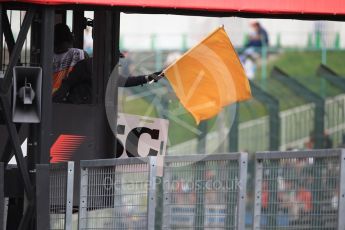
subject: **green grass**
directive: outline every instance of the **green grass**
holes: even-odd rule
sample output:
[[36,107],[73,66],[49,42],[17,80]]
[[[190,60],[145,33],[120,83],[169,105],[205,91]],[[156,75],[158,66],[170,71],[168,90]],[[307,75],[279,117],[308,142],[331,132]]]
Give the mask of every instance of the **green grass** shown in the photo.
[[[290,76],[296,79],[310,90],[319,95],[325,98],[335,96],[343,92],[342,91],[322,78],[316,75],[316,71],[321,62],[321,51],[285,51],[273,60],[268,63],[267,68],[267,77],[265,82],[261,77],[261,67],[257,68],[256,77],[254,81],[257,85],[262,86],[265,90],[267,92],[279,100],[280,106],[280,110],[285,110],[307,103],[303,98],[303,95],[299,95],[297,94],[274,78],[270,76],[270,74],[274,66],[280,68]],[[345,51],[329,51],[327,54],[327,65],[338,73],[345,76],[345,65],[342,63],[345,58]],[[251,116],[241,113],[242,121],[245,121]],[[259,116],[266,115],[262,112],[258,112]],[[263,111],[260,107],[256,107],[259,111]]]
[[[271,89],[267,90],[278,97],[278,98],[286,101],[290,101],[290,97],[293,94],[288,92],[279,96],[274,92],[283,88],[275,83],[270,76],[273,67],[276,66],[280,68],[292,77],[296,79],[308,88],[319,95],[325,97],[332,97],[343,92],[340,89],[324,80],[324,79],[316,75],[316,71],[321,62],[321,51],[286,51],[275,60],[269,63],[267,67],[267,71],[268,75],[267,80],[267,84],[271,85]],[[329,51],[327,54],[327,65],[341,75],[345,75],[345,66],[343,62],[345,59],[345,51]],[[260,67],[257,72],[257,83],[262,81],[260,74],[262,72]],[[295,102],[290,105],[285,106],[283,102],[283,109],[295,106]]]

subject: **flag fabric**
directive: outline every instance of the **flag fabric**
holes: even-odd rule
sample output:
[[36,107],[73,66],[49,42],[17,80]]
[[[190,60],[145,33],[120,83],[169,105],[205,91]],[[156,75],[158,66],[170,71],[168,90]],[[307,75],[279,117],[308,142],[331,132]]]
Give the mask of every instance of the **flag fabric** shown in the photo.
[[182,104],[193,116],[197,124],[202,120],[208,119],[216,115],[221,111],[223,107],[235,102],[242,101],[251,98],[251,92],[249,82],[246,76],[243,68],[235,50],[232,45],[223,27],[220,27],[205,38],[198,44],[192,48],[164,70],[166,76],[177,96]]

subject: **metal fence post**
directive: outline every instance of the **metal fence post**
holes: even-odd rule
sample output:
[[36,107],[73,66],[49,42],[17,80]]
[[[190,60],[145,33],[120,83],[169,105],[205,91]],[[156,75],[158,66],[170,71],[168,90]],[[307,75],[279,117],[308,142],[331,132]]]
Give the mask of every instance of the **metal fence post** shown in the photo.
[[206,140],[208,130],[208,126],[207,121],[201,121],[198,128],[199,129],[201,133],[198,137],[197,148],[197,153],[200,154],[205,154],[206,152],[207,145]]
[[339,180],[340,180],[339,184],[339,188],[338,213],[338,230],[345,230],[345,218],[343,218],[343,216],[345,212],[345,149],[343,149],[341,150],[340,159],[340,176]]
[[237,223],[237,229],[240,230],[244,230],[245,228],[245,219],[246,199],[246,193],[247,175],[248,155],[247,153],[241,153],[240,157],[238,161],[239,167],[239,180],[237,185],[238,187],[238,196]]
[[321,64],[318,69],[317,71],[317,75],[325,79],[335,86],[341,88],[339,89],[345,90],[345,79],[338,74],[334,71],[325,65]]
[[255,172],[255,201],[254,206],[253,225],[253,230],[260,229],[261,217],[261,194],[262,186],[261,188],[263,173],[263,164],[262,159],[256,159]]
[[[234,152],[238,151],[239,129],[239,111],[240,103],[236,103],[235,105],[233,121],[229,134],[229,139],[228,148],[229,152]],[[231,112],[230,106],[229,109]]]
[[269,145],[269,150],[278,150],[280,145],[280,127],[279,106],[279,102],[276,98],[269,94],[259,87],[252,82],[250,82],[251,87],[254,98],[258,100],[262,103],[266,105],[269,113],[269,141],[268,139]]
[[49,164],[37,164],[36,167],[36,198],[37,196],[36,202],[37,206],[36,207],[36,224],[37,228],[35,229],[50,229],[50,195],[49,197],[50,191],[50,185],[49,181],[50,179]]
[[5,207],[4,189],[4,163],[2,162],[0,162],[0,227],[1,229],[5,229],[4,213]]
[[69,161],[68,163],[67,161],[67,172],[66,191],[66,201],[65,220],[65,230],[72,230],[72,218],[73,212],[72,214],[73,208],[73,201],[74,181],[74,162]]
[[283,71],[277,67],[274,67],[272,71],[271,75],[279,81],[284,84],[297,94],[303,98],[315,104],[314,130],[315,145],[314,146],[315,149],[323,148],[324,142],[324,129],[325,101],[322,97],[315,93],[299,82],[295,79],[291,77]]
[[78,229],[81,230],[86,228],[87,227],[86,225],[87,221],[86,220],[87,215],[86,211],[87,213],[86,207],[87,209],[87,201],[88,175],[88,170],[85,166],[85,168],[81,168],[80,179],[80,197],[79,208],[79,212]]
[[149,174],[149,183],[148,198],[147,196],[148,202],[147,201],[148,204],[148,230],[154,229],[155,225],[155,215],[156,195],[156,169],[157,171],[156,157],[150,157],[149,160],[150,165]]
[[202,161],[200,162],[196,162],[195,165],[197,173],[196,174],[196,183],[197,185],[201,183],[201,188],[196,188],[196,203],[195,218],[194,223],[195,221],[195,228],[196,230],[200,229],[200,230],[204,228],[204,213],[205,207],[204,207],[205,187],[205,182],[204,184],[205,178],[205,163],[206,162]]

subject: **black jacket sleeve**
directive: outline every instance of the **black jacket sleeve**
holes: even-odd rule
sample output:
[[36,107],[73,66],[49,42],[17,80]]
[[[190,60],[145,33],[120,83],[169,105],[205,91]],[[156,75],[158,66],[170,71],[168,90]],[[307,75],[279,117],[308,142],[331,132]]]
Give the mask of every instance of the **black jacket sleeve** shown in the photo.
[[[144,75],[136,76],[125,77],[120,75],[120,78],[124,78],[124,81],[125,83],[123,87],[130,87],[146,84],[147,82],[147,81]],[[121,86],[120,84],[119,86]]]

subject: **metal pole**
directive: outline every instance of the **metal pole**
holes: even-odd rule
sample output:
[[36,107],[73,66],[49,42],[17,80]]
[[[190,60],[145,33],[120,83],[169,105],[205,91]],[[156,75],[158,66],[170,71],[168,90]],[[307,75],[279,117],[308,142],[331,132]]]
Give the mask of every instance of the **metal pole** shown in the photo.
[[261,49],[261,54],[262,56],[261,61],[262,59],[261,72],[261,87],[264,89],[266,89],[267,75],[267,47],[265,46],[264,45]]
[[194,220],[195,230],[200,230],[204,229],[204,219],[205,203],[204,205],[205,197],[205,176],[206,168],[205,161],[201,161],[197,162],[197,161],[192,164],[195,164],[195,181],[198,186],[197,185],[196,192],[196,205],[195,216]]
[[21,146],[16,128],[14,124],[12,123],[10,115],[10,106],[8,101],[6,97],[5,96],[0,94],[0,105],[2,108],[2,110],[7,128],[9,135],[9,140],[10,140],[15,153],[15,157],[23,180],[24,186],[28,200],[32,201],[34,197],[33,191],[30,180],[26,164],[25,165],[23,154],[20,146]]
[[247,175],[248,155],[247,153],[241,153],[241,154],[238,161],[239,165],[239,180],[237,185],[235,186],[238,186],[238,196],[237,201],[238,199],[237,219],[237,229],[240,230],[244,230],[245,228],[245,220],[246,198],[246,193]]
[[229,110],[234,113],[234,115],[230,117],[233,117],[233,120],[229,134],[229,141],[228,148],[229,152],[234,152],[238,151],[238,144],[239,126],[239,103],[236,103],[235,105],[234,103],[235,109],[233,110],[232,111],[230,106],[229,109]]
[[315,111],[314,126],[315,140],[315,144],[314,148],[316,149],[323,148],[324,142],[323,144],[324,136],[324,128],[325,104],[325,100],[321,97],[300,83],[295,79],[291,77],[280,69],[275,66],[272,71],[271,75],[284,84],[297,94],[302,97],[311,102],[315,103]]
[[202,121],[199,125],[199,129],[201,133],[198,137],[197,148],[197,154],[205,154],[206,152],[206,147],[207,129],[207,121]]
[[84,168],[81,168],[80,177],[80,195],[79,210],[78,229],[81,230],[86,228],[87,226],[87,218],[86,220],[87,214],[87,207],[88,183],[88,170],[86,167],[82,167]]
[[36,228],[37,230],[46,229],[50,229],[50,171],[49,164],[37,164],[36,167],[36,198],[37,196],[36,203]]
[[[99,10],[95,11],[94,30],[95,38],[94,36],[93,80],[93,102],[98,105],[100,117],[102,119],[97,120],[97,125],[101,131],[103,129],[104,137],[100,139],[97,150],[109,154],[109,157],[114,157],[115,153],[114,148],[116,148],[114,134],[112,131],[116,132],[117,118],[117,83],[116,81],[118,73],[117,66],[113,70],[114,65],[118,63],[119,52],[118,48],[119,44],[119,32],[120,14],[116,11],[110,11]],[[108,122],[106,112],[111,113],[108,117],[111,118]],[[105,95],[107,87],[111,87],[106,96]],[[115,77],[110,77],[110,75],[115,75]],[[109,31],[113,31],[110,34]]]
[[[3,8],[3,6],[4,5],[0,4],[0,16],[1,14],[0,19],[0,71],[3,71],[3,54],[2,56],[3,52],[3,18],[2,16],[5,12]],[[1,72],[0,74],[2,74]]]
[[82,10],[74,10],[73,13],[73,25],[74,43],[74,47],[76,48],[83,49],[84,31],[84,11]]
[[254,207],[253,224],[253,230],[260,229],[261,225],[261,211],[262,207],[261,203],[262,199],[262,189],[263,169],[263,163],[262,159],[256,159],[255,172],[255,195]]
[[0,162],[0,229],[5,229],[5,223],[4,219],[5,215],[4,216],[5,205],[4,188],[4,163],[2,162]]
[[41,122],[37,127],[39,131],[38,142],[38,155],[36,159],[38,163],[50,163],[50,150],[52,143],[51,133],[52,125],[52,77],[53,73],[54,39],[54,27],[55,11],[53,7],[47,6],[42,9],[42,24],[41,31],[42,29],[41,55],[42,77],[42,94],[41,117]]
[[68,163],[67,161],[67,172],[66,191],[66,202],[65,207],[66,205],[65,216],[65,230],[72,230],[72,226],[73,206],[73,202],[74,182],[74,162],[69,161]]
[[342,149],[339,157],[340,161],[340,166],[339,191],[338,210],[338,230],[345,230],[345,218],[343,218],[343,216],[345,212],[345,149]]
[[155,220],[156,192],[156,172],[157,168],[156,157],[150,157],[149,160],[149,165],[150,163],[149,170],[149,179],[148,198],[147,196],[148,202],[147,200],[148,207],[148,211],[147,218],[148,218],[147,222],[148,224],[147,229],[150,230],[155,228]]
[[2,23],[3,35],[4,35],[8,50],[10,54],[11,54],[13,50],[15,45],[15,41],[11,28],[10,23],[6,12],[3,8],[3,10],[1,13]]

